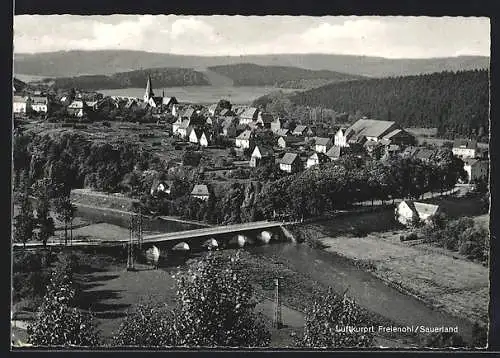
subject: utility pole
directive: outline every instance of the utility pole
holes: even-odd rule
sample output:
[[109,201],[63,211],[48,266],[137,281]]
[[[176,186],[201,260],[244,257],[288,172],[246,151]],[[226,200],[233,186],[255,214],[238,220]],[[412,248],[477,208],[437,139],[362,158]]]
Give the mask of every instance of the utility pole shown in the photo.
[[281,302],[279,289],[280,287],[280,281],[279,283],[280,278],[276,278],[275,281],[275,295],[274,310],[274,314],[273,327],[277,329],[279,329],[283,327],[282,317],[281,310]]
[[135,269],[134,256],[134,244],[135,224],[134,215],[132,214],[130,218],[129,227],[129,240],[127,246],[127,271],[132,271]]

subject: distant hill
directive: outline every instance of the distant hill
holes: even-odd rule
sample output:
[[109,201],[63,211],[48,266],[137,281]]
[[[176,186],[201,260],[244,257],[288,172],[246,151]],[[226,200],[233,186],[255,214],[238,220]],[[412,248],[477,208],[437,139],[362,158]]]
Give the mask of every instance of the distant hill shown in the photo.
[[89,75],[70,77],[54,78],[53,80],[47,79],[44,81],[53,81],[52,85],[56,88],[68,89],[75,88],[86,90],[109,89],[115,89],[135,87],[144,88],[148,77],[150,75],[154,88],[197,85],[208,85],[210,84],[204,74],[191,69],[181,68],[155,68],[153,69],[148,69],[117,73],[108,76],[104,75]]
[[313,70],[326,70],[355,75],[374,77],[382,77],[428,73],[446,71],[468,70],[482,68],[489,68],[489,57],[473,56],[464,56],[443,58],[421,59],[391,59],[375,57],[327,54],[288,54],[266,55],[224,56],[191,56],[123,50],[101,50],[97,51],[65,51],[34,54],[14,54],[14,73],[19,74],[52,77],[64,77],[89,74],[104,75],[135,70],[143,68],[168,67],[205,69],[209,67],[247,63],[263,66],[279,66],[296,67]]
[[217,66],[209,67],[210,70],[233,80],[234,85],[243,86],[272,86],[290,88],[302,88],[307,85],[315,88],[314,81],[319,81],[320,85],[325,83],[359,79],[363,77],[325,70],[310,70],[296,67],[276,66],[262,66],[249,63],[241,63],[241,64]]
[[[451,138],[459,136],[483,138],[487,138],[489,123],[489,73],[485,70],[475,70],[473,71],[445,72],[413,76],[373,79],[335,83],[287,96],[292,103],[301,106],[321,107],[333,109],[339,112],[356,113],[382,120],[393,120],[406,127],[417,127],[438,128],[438,135]],[[263,97],[256,102],[265,103],[267,98]]]

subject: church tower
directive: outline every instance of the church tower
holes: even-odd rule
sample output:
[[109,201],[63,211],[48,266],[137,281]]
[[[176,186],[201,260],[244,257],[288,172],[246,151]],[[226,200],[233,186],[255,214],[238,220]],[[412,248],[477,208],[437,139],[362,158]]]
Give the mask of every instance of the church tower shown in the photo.
[[149,99],[153,97],[154,95],[152,87],[151,80],[150,76],[148,76],[148,82],[147,80],[146,90],[144,96],[144,102],[149,102]]

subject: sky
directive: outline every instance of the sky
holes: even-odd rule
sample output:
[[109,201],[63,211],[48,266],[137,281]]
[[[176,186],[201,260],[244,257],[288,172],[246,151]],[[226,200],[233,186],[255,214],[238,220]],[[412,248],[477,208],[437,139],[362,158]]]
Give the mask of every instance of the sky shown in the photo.
[[487,17],[393,17],[361,16],[342,17],[338,16],[321,17],[301,16],[189,16],[167,15],[119,15],[97,16],[53,15],[16,15],[14,19],[14,53],[34,53],[70,50],[90,50],[119,49],[191,55],[232,55],[298,53],[318,53],[375,56],[390,58],[422,58],[473,55],[490,56],[490,23]]

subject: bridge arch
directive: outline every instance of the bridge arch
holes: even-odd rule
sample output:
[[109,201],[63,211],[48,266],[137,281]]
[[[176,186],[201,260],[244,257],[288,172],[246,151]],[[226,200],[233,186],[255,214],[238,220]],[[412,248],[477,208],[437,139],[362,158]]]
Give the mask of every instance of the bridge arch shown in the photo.
[[172,249],[174,251],[189,251],[190,249],[190,247],[188,243],[186,242],[180,242],[173,246]]
[[270,231],[264,230],[258,236],[259,239],[262,243],[267,244],[273,239],[274,234]]
[[213,238],[207,240],[201,245],[205,248],[209,250],[215,250],[219,248],[219,244],[217,240]]

